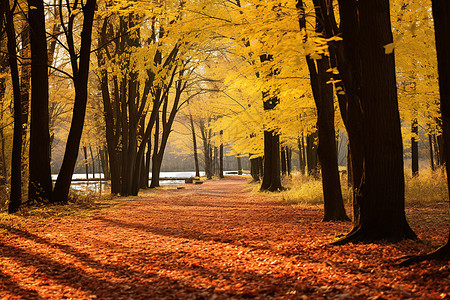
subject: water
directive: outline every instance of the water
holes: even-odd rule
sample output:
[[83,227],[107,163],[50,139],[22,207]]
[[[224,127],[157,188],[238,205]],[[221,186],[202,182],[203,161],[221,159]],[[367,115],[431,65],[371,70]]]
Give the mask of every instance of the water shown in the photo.
[[[108,182],[100,179],[104,179],[104,173],[95,173],[95,178],[92,173],[87,177],[92,180],[93,178],[98,179],[95,181],[86,181],[86,174],[73,174],[72,179],[76,180],[71,182],[71,188],[75,190],[80,192],[87,193],[93,192],[95,193],[106,194],[110,193],[110,186]],[[169,178],[187,178],[195,176],[195,171],[186,171],[182,172],[160,172],[160,179]],[[166,185],[176,185],[183,184],[185,180],[160,180],[160,184],[163,186]],[[237,174],[237,171],[224,171],[224,175]],[[57,174],[52,174],[52,180],[57,180]],[[204,176],[206,172],[200,171],[200,176]],[[149,184],[150,184],[151,179],[150,177]]]

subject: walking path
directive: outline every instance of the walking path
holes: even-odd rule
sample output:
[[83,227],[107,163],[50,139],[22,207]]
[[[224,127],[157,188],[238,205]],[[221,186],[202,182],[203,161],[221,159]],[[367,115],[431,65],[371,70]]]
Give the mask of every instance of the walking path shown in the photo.
[[370,244],[364,245],[328,246],[333,236],[351,229],[349,223],[321,223],[322,213],[320,207],[295,207],[281,203],[264,194],[253,195],[247,178],[233,176],[222,180],[208,181],[201,185],[184,185],[182,189],[171,187],[143,192],[141,196],[115,200],[117,204],[97,211],[90,217],[53,217],[43,220],[22,220],[18,217],[0,220],[0,299],[9,299],[237,299],[247,298],[262,299],[365,299],[408,298],[437,299],[450,296],[450,268],[442,263],[426,262],[411,268],[392,267],[393,258],[426,249],[412,242],[404,242],[397,245]]

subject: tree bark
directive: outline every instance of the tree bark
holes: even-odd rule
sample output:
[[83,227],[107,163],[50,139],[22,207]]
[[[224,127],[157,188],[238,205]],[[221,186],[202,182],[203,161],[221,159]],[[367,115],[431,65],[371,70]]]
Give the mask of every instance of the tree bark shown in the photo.
[[22,103],[19,78],[19,73],[17,64],[16,39],[13,16],[14,12],[11,11],[9,3],[5,3],[6,27],[6,32],[8,40],[7,44],[11,77],[13,86],[14,112],[14,128],[12,152],[11,163],[11,186],[10,199],[8,207],[8,213],[16,213],[20,207],[22,194],[21,191],[22,144],[23,135],[22,124]]
[[84,157],[85,171],[86,179],[88,185],[89,182],[89,165],[87,153],[87,149],[86,146],[83,146]]
[[317,136],[317,132],[313,133],[311,133],[307,135],[306,140],[306,158],[307,172],[308,176],[318,177],[318,172],[317,147],[315,141],[315,140]]
[[243,174],[242,169],[242,165],[241,158],[238,153],[237,158],[237,167],[238,175],[242,175]]
[[432,134],[430,133],[428,133],[429,150],[430,160],[430,166],[432,171],[436,170],[435,169],[434,158],[433,147],[432,138]]
[[302,175],[305,175],[306,161],[306,153],[304,144],[304,140],[303,133],[301,137],[298,137],[298,141],[299,159],[299,168]]
[[95,175],[96,171],[95,166],[95,160],[93,154],[92,148],[93,147],[89,146],[90,154],[91,158],[92,170],[93,179],[95,179]]
[[291,165],[292,149],[288,147],[286,147],[286,152],[287,156],[286,154],[287,171],[288,176],[292,175],[291,174]]
[[286,150],[284,146],[282,146],[281,149],[280,157],[281,161],[281,173],[282,175],[286,175],[287,171],[286,156]]
[[195,174],[196,177],[200,177],[199,164],[197,146],[197,142],[196,137],[194,124],[192,115],[191,113],[189,114],[190,120],[191,129],[192,133],[193,145],[194,158]]
[[220,131],[221,141],[221,143],[219,147],[219,178],[224,178],[224,148],[222,140],[223,132],[224,131]]
[[411,127],[411,132],[413,135],[411,138],[411,160],[412,176],[414,177],[419,175],[419,165],[418,138],[418,126],[417,119],[413,119]]
[[330,68],[328,59],[325,57],[317,61],[317,66],[319,86],[319,105],[317,105],[318,115],[318,135],[319,141],[318,152],[322,173],[322,177],[324,201],[324,216],[323,221],[348,221],[350,220],[346,214],[341,190],[338,166],[338,160],[335,145],[334,114],[333,87],[327,83],[331,78],[330,73],[326,71]]
[[[31,58],[31,109],[30,132],[29,167],[29,175],[28,198],[31,203],[40,202],[47,200],[52,202],[52,186],[50,162],[51,155],[50,150],[49,118],[48,69],[47,43],[46,40],[44,10],[44,5],[43,0],[28,0],[30,32]],[[36,9],[29,9],[33,7]]]
[[[75,98],[72,119],[61,169],[58,176],[53,193],[53,201],[60,202],[67,202],[71,182],[78,154],[85,117],[88,94],[88,83],[91,45],[93,20],[96,4],[96,0],[87,0],[82,8],[83,14],[83,25],[81,35],[81,42],[80,53],[76,55],[73,40],[73,33],[70,29],[67,36],[70,56],[73,74],[73,78],[75,89]],[[69,22],[69,30],[70,28],[70,20]]]
[[264,153],[263,172],[262,181],[260,189],[262,191],[280,191],[284,189],[281,183],[280,166],[280,154],[279,135],[271,131],[264,131]]
[[[281,183],[280,166],[280,151],[279,134],[272,130],[264,130],[264,156],[262,180],[260,191],[280,191],[284,189]],[[273,110],[280,100],[278,98],[270,94],[270,91],[263,91],[263,102],[264,110]],[[272,60],[272,55],[265,54],[260,56],[260,61],[263,63]],[[273,70],[269,76],[273,76],[276,71]]]
[[[409,238],[417,238],[407,223],[404,208],[404,184],[402,143],[396,87],[394,54],[385,52],[384,46],[393,42],[392,36],[388,0],[377,0],[369,2],[358,2],[359,54],[361,65],[361,102],[364,113],[363,121],[364,167],[364,177],[360,183],[356,203],[358,214],[354,221],[354,228],[345,238],[335,243],[339,244],[352,241],[371,241],[382,240],[397,241]],[[352,147],[352,158],[355,154]],[[353,173],[356,169],[353,163]]]

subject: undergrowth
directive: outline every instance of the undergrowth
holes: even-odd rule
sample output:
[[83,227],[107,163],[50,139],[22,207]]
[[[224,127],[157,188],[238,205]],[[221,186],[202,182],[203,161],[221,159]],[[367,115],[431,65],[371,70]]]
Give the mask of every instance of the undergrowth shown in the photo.
[[[444,202],[448,201],[448,192],[445,172],[440,169],[433,171],[429,169],[420,170],[419,175],[414,177],[411,176],[411,171],[406,169],[405,172],[405,199],[406,203],[429,203]],[[293,174],[295,175],[282,177],[282,183],[286,190],[278,193],[274,193],[273,196],[287,203],[301,205],[319,205],[323,204],[323,195],[321,178],[316,178],[299,174]],[[341,188],[345,205],[350,203],[351,188],[348,187],[346,175],[341,175]],[[255,192],[259,186],[254,188]]]
[[434,203],[444,201],[448,201],[448,191],[445,170],[440,168],[432,172],[430,169],[420,170],[419,172],[419,176],[411,177],[411,170],[405,170],[405,198],[407,203]]

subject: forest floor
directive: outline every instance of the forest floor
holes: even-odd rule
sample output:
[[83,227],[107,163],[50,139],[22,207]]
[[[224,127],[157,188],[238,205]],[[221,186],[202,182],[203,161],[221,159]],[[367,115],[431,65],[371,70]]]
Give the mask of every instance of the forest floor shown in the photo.
[[201,185],[183,185],[182,189],[172,186],[142,192],[139,197],[116,198],[99,202],[97,206],[82,213],[72,214],[51,212],[10,216],[0,213],[0,299],[282,299],[450,299],[450,267],[448,262],[423,262],[407,267],[395,266],[396,259],[404,255],[427,252],[445,241],[448,230],[448,209],[446,201],[425,206],[414,205],[408,208],[408,217],[414,229],[424,242],[405,241],[397,244],[380,243],[333,246],[327,244],[351,228],[350,222],[321,222],[322,210],[320,206],[292,206],[264,193],[255,193],[247,177],[232,176],[225,179],[208,181]]

